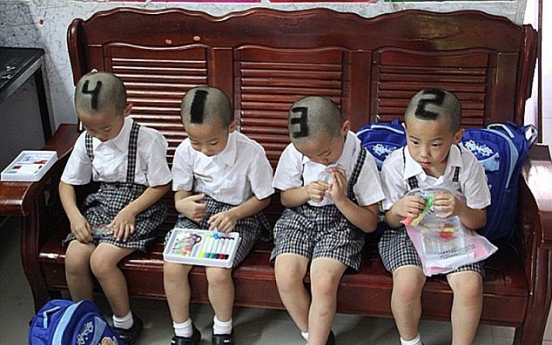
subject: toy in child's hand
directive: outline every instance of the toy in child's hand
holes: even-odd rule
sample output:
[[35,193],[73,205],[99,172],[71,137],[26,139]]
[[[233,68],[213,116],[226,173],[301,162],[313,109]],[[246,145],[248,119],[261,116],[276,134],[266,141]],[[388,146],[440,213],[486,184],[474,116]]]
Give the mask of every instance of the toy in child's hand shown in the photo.
[[328,184],[331,184],[333,180],[332,171],[337,168],[342,169],[344,168],[339,164],[335,163],[329,165],[322,171],[318,174],[318,181],[321,182]]
[[403,218],[402,223],[405,225],[409,225],[416,226],[423,220],[425,216],[433,210],[433,206],[434,196],[432,195],[423,195],[419,195],[426,200],[426,203],[422,212],[415,218],[411,218],[407,217]]
[[103,226],[92,226],[92,234],[94,239],[98,239],[107,237],[113,235],[113,230],[112,228],[105,225]]

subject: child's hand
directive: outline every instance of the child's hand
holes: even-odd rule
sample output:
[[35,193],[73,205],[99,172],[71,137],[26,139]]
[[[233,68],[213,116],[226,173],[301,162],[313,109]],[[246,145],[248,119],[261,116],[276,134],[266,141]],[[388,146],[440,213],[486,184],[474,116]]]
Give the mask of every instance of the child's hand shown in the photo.
[[234,229],[238,219],[232,210],[222,212],[212,215],[208,221],[209,225],[209,230],[215,230],[222,232],[230,232]]
[[433,206],[436,212],[436,217],[444,219],[458,214],[457,209],[459,207],[460,201],[453,195],[449,193],[445,192],[440,192],[435,194],[433,201]]
[[113,231],[113,236],[119,241],[126,241],[135,230],[135,215],[131,212],[123,208],[117,215],[113,220],[107,227]]
[[408,195],[399,200],[393,205],[392,210],[393,214],[401,218],[409,218],[413,219],[419,216],[424,209],[426,202],[426,200],[420,196]]
[[346,194],[346,190],[348,182],[346,176],[346,171],[341,168],[331,168],[330,171],[332,175],[332,182],[330,190],[330,196],[333,201],[337,203],[344,198],[347,198]]
[[316,202],[320,202],[324,199],[326,192],[330,189],[331,185],[331,184],[321,181],[313,181],[306,186],[308,197],[309,199],[314,201]]
[[204,194],[203,193],[199,194],[193,195],[182,199],[176,202],[176,209],[189,219],[196,222],[200,222],[203,218],[206,210],[207,204],[203,202],[204,198]]
[[71,219],[71,231],[75,237],[79,242],[87,244],[93,242],[93,238],[90,225],[86,219],[82,215],[77,219]]

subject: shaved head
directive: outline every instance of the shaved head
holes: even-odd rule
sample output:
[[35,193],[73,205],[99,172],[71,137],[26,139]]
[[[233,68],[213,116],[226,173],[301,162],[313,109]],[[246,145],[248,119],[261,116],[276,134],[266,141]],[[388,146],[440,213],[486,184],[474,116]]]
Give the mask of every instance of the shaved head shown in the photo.
[[92,72],[83,76],[77,83],[75,93],[75,104],[77,113],[94,114],[102,114],[108,111],[112,111],[118,115],[122,115],[127,103],[126,97],[127,97],[125,86],[121,80],[113,74],[105,72]]
[[461,105],[457,97],[452,93],[448,91],[439,89],[425,89],[420,91],[415,95],[412,98],[405,113],[405,123],[408,124],[408,119],[414,117],[423,120],[435,120],[433,121],[445,120],[449,123],[451,132],[455,132],[460,129],[462,116]]
[[196,87],[189,90],[182,99],[181,110],[181,116],[184,124],[201,124],[211,122],[218,122],[223,127],[227,127],[233,122],[233,113],[230,101],[222,90],[212,87],[205,86],[203,87]]
[[336,105],[329,98],[317,96],[309,96],[299,100],[292,105],[288,114],[288,127],[290,135],[292,141],[297,141],[313,139],[323,134],[329,135],[331,137],[340,137],[343,120],[342,114]]

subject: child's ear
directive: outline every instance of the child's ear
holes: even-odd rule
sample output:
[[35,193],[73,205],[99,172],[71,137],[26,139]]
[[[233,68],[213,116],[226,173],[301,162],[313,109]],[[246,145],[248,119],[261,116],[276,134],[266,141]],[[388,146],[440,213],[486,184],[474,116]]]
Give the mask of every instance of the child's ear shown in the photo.
[[350,130],[350,122],[351,121],[348,120],[344,121],[341,128],[341,132],[342,136],[346,136],[347,134]]
[[124,109],[123,112],[123,117],[126,117],[130,115],[131,113],[131,112],[133,105],[132,103],[127,103],[127,104]]
[[453,139],[454,144],[458,144],[462,138],[463,135],[465,131],[465,129],[461,128],[454,134]]
[[228,133],[232,133],[236,130],[238,123],[236,119],[234,119],[229,126],[228,131],[230,132]]

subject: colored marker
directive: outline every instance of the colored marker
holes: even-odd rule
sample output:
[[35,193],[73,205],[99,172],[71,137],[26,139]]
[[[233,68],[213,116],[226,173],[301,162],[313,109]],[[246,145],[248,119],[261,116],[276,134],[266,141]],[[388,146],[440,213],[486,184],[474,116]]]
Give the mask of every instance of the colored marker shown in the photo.
[[218,237],[217,235],[217,237],[214,241],[214,244],[211,252],[209,257],[210,259],[214,259],[216,256],[217,252],[217,248],[220,241]]
[[230,239],[226,237],[223,241],[224,242],[223,245],[221,252],[222,252],[221,259],[225,260],[228,259],[229,255],[229,247]]
[[220,259],[222,256],[223,258],[223,251],[222,253],[224,241],[224,237],[219,237],[219,238],[217,241],[217,248],[215,252],[215,259]]
[[211,234],[207,234],[206,237],[205,246],[204,244],[205,248],[206,249],[202,250],[201,255],[202,258],[208,258],[212,249],[213,242],[214,240]]

